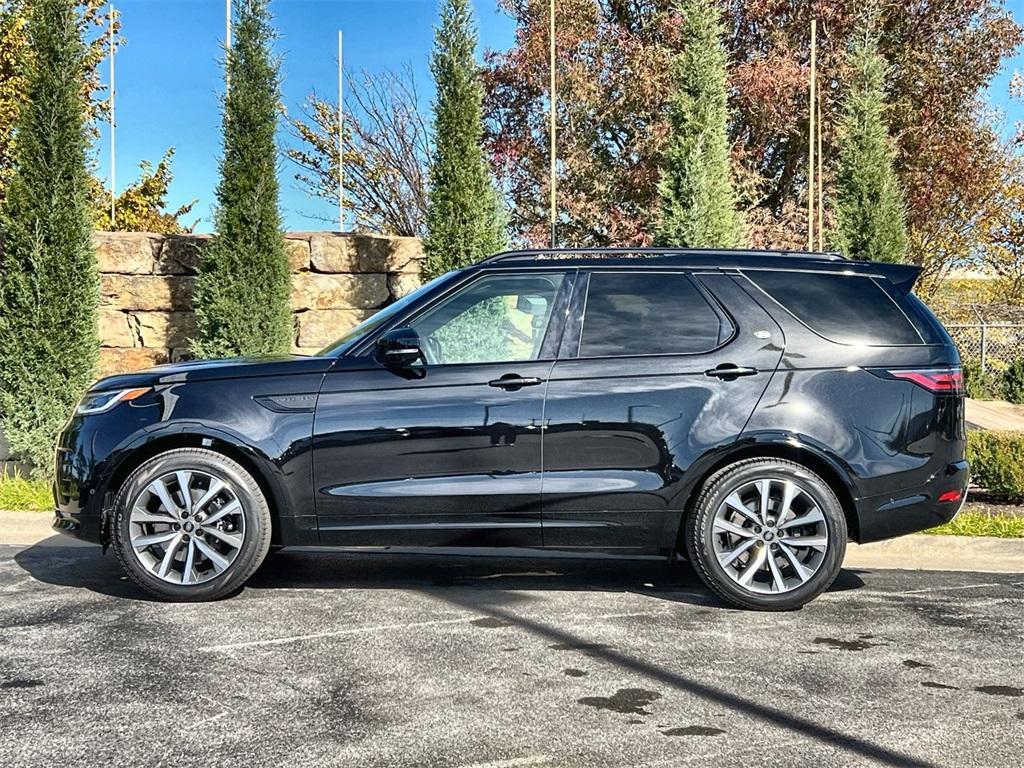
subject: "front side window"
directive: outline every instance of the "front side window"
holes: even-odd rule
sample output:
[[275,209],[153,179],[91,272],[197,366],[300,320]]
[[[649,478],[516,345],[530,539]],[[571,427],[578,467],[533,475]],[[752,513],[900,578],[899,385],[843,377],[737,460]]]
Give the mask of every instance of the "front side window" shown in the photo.
[[447,280],[452,279],[456,273],[450,272],[435,278],[401,299],[380,310],[373,315],[347,331],[341,337],[317,352],[315,356],[337,356],[346,352],[354,346],[364,337],[389,321],[419,299],[428,294]]
[[559,273],[532,275],[490,275],[474,281],[412,320],[409,324],[420,336],[426,364],[433,365],[524,361],[538,359],[551,319],[553,304],[565,275]]
[[707,352],[717,348],[731,331],[703,295],[686,275],[675,273],[609,273],[594,273],[590,279],[583,321],[579,357],[626,356],[660,354],[691,354]]

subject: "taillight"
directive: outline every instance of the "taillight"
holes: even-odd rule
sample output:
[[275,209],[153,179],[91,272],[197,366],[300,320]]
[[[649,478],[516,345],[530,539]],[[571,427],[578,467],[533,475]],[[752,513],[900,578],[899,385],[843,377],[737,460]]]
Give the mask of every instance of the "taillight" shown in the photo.
[[894,378],[906,380],[914,383],[929,391],[936,393],[943,393],[960,394],[964,392],[964,383],[962,370],[958,368],[947,368],[943,369],[891,370],[887,372]]

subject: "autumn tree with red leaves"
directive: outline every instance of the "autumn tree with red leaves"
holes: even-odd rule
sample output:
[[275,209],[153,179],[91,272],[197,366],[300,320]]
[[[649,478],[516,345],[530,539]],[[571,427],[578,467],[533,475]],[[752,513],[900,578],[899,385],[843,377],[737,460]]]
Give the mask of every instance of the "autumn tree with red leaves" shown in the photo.
[[[563,242],[580,245],[641,244],[650,242],[657,214],[658,163],[667,134],[668,65],[678,38],[668,0],[558,0],[556,15],[558,102],[558,197]],[[888,3],[879,20],[879,52],[894,67],[887,82],[890,128],[896,142],[895,165],[908,202],[909,258],[937,273],[971,230],[975,203],[999,170],[1001,146],[982,112],[982,92],[1022,39],[1022,31],[999,0],[925,1],[914,3]],[[732,160],[752,246],[801,247],[806,241],[805,199],[808,114],[809,23],[813,16],[819,23],[818,69],[824,131],[826,209],[837,156],[836,133],[846,78],[844,59],[865,3],[848,0],[729,0],[723,3],[729,59]],[[513,48],[488,55],[485,105],[491,131],[487,141],[495,167],[511,198],[513,230],[525,240],[539,245],[546,241],[548,0],[500,0],[518,24]]]

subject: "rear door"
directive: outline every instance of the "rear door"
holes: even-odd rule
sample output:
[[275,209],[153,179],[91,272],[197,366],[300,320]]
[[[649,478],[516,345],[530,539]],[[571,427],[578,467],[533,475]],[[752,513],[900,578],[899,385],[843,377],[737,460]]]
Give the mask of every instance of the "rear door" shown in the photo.
[[544,470],[542,493],[545,547],[564,549],[592,549],[636,553],[655,550],[678,527],[687,475],[699,459],[736,441],[780,360],[784,342],[778,325],[728,274],[692,274],[677,270],[595,270],[579,277],[571,321],[549,380],[545,409]]

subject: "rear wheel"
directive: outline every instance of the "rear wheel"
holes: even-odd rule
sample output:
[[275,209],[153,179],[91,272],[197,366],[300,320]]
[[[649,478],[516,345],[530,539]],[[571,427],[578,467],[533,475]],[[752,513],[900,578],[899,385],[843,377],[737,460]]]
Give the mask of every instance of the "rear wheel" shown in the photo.
[[708,479],[685,526],[685,538],[688,556],[705,584],[718,595],[738,607],[762,610],[789,610],[801,607],[830,586],[840,572],[847,541],[847,527],[841,505],[829,485],[804,466],[782,459],[762,458],[742,461],[725,468]]
[[213,451],[195,448],[171,450],[146,461],[126,479],[115,502],[114,548],[120,562],[134,582],[161,599],[184,601],[213,600],[240,588],[266,556],[270,544],[271,520],[267,501],[253,477],[236,461]]

